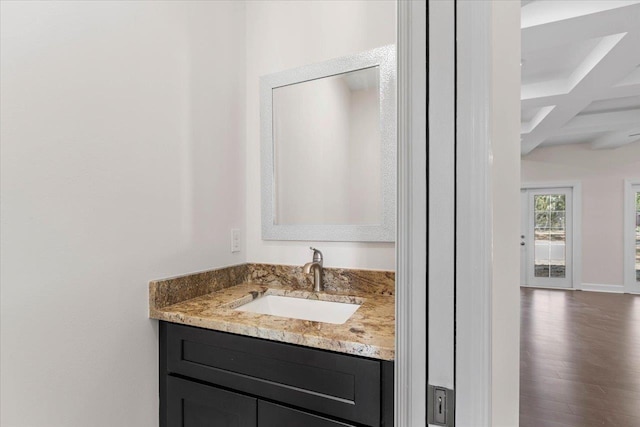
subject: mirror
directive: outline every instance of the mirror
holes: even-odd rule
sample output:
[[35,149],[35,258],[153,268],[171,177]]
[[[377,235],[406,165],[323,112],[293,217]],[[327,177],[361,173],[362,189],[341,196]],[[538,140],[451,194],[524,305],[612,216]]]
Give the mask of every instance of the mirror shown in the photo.
[[362,224],[373,225],[381,223],[380,160],[379,98],[379,66],[273,89],[274,201],[274,224],[304,225],[313,224]]
[[262,224],[263,240],[361,241],[392,242],[395,237],[396,136],[395,97],[395,46],[386,46],[371,51],[261,77],[262,164]]

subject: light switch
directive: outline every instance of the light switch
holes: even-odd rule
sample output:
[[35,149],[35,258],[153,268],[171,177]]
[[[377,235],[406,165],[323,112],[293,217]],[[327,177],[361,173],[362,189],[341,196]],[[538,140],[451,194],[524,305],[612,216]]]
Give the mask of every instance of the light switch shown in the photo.
[[240,252],[240,230],[238,229],[231,229],[231,253]]

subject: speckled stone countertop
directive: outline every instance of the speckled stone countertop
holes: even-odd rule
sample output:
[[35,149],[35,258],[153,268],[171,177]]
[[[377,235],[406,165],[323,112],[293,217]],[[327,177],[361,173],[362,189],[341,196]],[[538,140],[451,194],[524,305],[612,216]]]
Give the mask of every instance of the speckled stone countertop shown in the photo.
[[[367,292],[365,287],[351,287],[344,292],[330,290],[318,293],[303,289],[295,284],[272,281],[268,283],[252,282],[250,270],[246,281],[226,287],[215,286],[206,293],[186,300],[183,295],[178,302],[169,297],[170,290],[160,288],[169,281],[150,282],[150,317],[155,319],[248,336],[385,360],[393,360],[395,353],[395,305],[393,293],[389,294],[387,286],[384,293]],[[233,309],[265,294],[362,304],[344,324],[332,324],[239,311]],[[168,305],[161,304],[157,301],[167,301]],[[237,270],[246,266],[231,267]]]

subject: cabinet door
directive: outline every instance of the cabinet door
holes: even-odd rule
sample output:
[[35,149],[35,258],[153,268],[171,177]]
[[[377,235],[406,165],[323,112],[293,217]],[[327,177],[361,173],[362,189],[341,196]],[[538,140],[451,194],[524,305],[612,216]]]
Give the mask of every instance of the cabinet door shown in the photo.
[[168,426],[173,427],[256,427],[257,409],[256,399],[201,384],[169,376],[167,380],[167,410]]
[[380,361],[277,342],[169,323],[166,326],[166,372],[197,379],[226,388],[311,411],[369,426],[381,426],[381,365]]
[[258,403],[258,426],[261,427],[348,427],[355,427],[351,424],[347,424],[297,410],[259,400]]

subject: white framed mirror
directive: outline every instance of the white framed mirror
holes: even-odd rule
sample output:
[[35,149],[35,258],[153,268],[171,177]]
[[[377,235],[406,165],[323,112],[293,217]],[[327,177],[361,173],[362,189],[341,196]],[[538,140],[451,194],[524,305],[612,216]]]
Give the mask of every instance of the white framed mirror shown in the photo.
[[396,58],[394,44],[360,53],[261,77],[261,154],[262,238],[266,240],[281,240],[391,242],[395,241],[396,197]]

